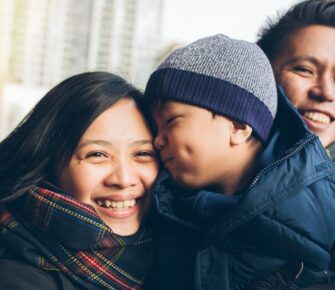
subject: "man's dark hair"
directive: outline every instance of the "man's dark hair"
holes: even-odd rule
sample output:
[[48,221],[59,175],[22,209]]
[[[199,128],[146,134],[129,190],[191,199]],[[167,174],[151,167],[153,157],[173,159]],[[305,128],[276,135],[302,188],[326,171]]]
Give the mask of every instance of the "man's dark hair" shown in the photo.
[[288,37],[298,29],[312,25],[323,25],[335,28],[335,0],[307,0],[292,6],[285,14],[280,16],[275,19],[268,19],[266,25],[262,28],[258,34],[259,39],[258,39],[257,43],[268,57],[271,61],[275,59],[283,44]]

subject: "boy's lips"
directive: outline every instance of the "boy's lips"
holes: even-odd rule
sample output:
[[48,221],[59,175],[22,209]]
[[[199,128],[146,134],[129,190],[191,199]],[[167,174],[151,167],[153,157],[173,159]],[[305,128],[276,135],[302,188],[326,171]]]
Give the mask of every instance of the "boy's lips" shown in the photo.
[[164,166],[167,166],[165,165],[169,163],[175,158],[171,157],[167,157],[169,158],[162,158],[162,163],[163,161]]

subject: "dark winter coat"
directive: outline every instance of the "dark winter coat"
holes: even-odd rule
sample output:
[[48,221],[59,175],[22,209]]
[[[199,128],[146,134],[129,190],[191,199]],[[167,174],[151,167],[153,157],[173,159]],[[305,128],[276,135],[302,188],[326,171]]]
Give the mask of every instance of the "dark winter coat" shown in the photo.
[[[4,258],[0,258],[0,290],[81,290],[84,288],[80,288],[72,282],[59,271],[45,271],[29,265],[14,259]],[[93,288],[94,286],[90,284],[91,290],[98,290],[98,288]]]
[[74,289],[89,290],[108,289],[113,290],[142,289],[146,276],[151,268],[153,255],[151,231],[143,226],[135,234],[128,236],[120,236],[114,233],[101,219],[92,206],[75,200],[72,196],[49,184],[38,187],[33,187],[27,192],[10,203],[0,207],[0,290],[53,290]]
[[[240,193],[232,201],[227,198],[212,205],[213,211],[208,213],[209,217],[199,220],[199,214],[189,204],[196,204],[200,196],[206,195],[211,196],[208,192],[185,193],[175,188],[168,174],[162,172],[153,191],[154,201],[153,225],[156,254],[156,262],[146,289],[158,290],[199,290],[282,289],[294,289],[335,280],[335,165],[328,157],[318,138],[309,132],[296,111],[285,98],[280,98],[278,113],[270,140],[258,160],[259,171],[246,190]],[[281,283],[283,287],[265,286],[270,281],[263,282],[266,277],[274,278],[278,280],[272,285]]]

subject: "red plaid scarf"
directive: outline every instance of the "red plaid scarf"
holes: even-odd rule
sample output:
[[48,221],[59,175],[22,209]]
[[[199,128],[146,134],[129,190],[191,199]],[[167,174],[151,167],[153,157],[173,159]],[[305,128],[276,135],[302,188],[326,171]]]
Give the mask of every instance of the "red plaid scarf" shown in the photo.
[[11,204],[4,208],[0,209],[0,237],[7,250],[12,251],[26,262],[44,270],[56,270],[61,271],[75,282],[86,288],[92,283],[102,289],[141,289],[152,262],[152,242],[150,233],[143,228],[135,235],[128,237],[122,237],[112,233],[110,229],[99,217],[92,206],[81,203],[66,195],[42,188],[34,188]]

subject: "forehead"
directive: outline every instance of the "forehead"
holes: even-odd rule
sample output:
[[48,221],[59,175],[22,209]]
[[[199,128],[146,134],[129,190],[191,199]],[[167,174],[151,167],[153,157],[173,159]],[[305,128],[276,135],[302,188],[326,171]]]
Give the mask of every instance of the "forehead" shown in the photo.
[[302,56],[309,56],[313,57],[317,59],[327,59],[327,61],[332,61],[335,65],[335,28],[321,25],[312,25],[298,29],[288,36],[284,41],[281,46],[281,50],[279,51],[278,58],[292,58]]
[[94,120],[83,134],[82,139],[89,138],[108,138],[119,139],[129,137],[135,138],[146,137],[150,137],[151,133],[147,124],[141,112],[134,101],[130,99],[122,99],[116,103],[106,110],[101,114]]
[[175,110],[191,107],[191,105],[175,101],[169,100],[170,101],[159,102],[155,103],[153,109],[153,114],[158,117],[160,115],[170,111]]

